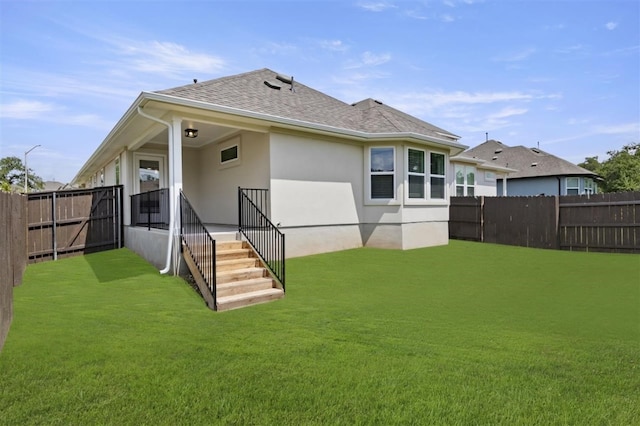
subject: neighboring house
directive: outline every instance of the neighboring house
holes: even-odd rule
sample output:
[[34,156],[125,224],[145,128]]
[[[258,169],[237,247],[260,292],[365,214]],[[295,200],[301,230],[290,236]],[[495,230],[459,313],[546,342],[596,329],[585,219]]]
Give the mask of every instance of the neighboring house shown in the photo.
[[496,140],[490,140],[464,152],[461,156],[474,158],[486,162],[484,163],[516,170],[508,174],[508,179],[497,181],[497,194],[512,196],[563,195],[573,195],[592,194],[597,192],[597,183],[600,179],[598,175],[592,172],[537,148],[527,148],[523,146],[510,147]]
[[[465,150],[454,134],[371,99],[352,104],[347,104],[268,69],[246,73],[154,92],[142,92],[75,177],[72,184],[90,186],[122,184],[124,188],[125,243],[157,265],[163,265],[162,251],[168,244],[168,231],[150,231],[132,226],[131,195],[161,188],[170,188],[172,206],[182,190],[204,223],[211,225],[238,225],[238,187],[269,189],[266,213],[286,236],[287,257],[291,257],[365,246],[404,249],[447,244],[451,180],[449,158]],[[177,222],[176,207],[169,210]]]
[[[517,172],[515,169],[504,167],[476,158],[468,156],[466,152],[464,152],[450,158],[451,163],[450,174],[453,178],[451,182],[450,194],[453,196],[486,196],[507,195],[505,183],[510,174]],[[501,191],[498,193],[498,185],[500,185]]]

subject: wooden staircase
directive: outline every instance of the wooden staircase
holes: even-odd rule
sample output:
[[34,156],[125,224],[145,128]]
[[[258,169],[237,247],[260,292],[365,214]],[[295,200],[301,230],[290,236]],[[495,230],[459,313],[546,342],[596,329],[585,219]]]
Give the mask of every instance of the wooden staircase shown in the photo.
[[[224,311],[267,302],[284,297],[284,292],[270,274],[250,245],[244,241],[231,240],[233,241],[216,241],[216,299],[215,310]],[[209,292],[200,273],[187,254],[185,260],[209,307],[213,308],[213,300],[211,295],[203,292]]]

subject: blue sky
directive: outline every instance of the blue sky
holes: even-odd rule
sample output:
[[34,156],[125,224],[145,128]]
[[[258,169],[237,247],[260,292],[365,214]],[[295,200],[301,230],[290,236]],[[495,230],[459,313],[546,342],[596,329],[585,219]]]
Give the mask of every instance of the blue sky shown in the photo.
[[463,137],[460,142],[472,147],[485,141],[485,132],[508,145],[535,146],[575,163],[595,155],[605,160],[606,152],[640,140],[640,1],[511,1],[449,0],[427,1],[210,1],[206,2],[136,1],[0,1],[0,157],[13,155],[23,158],[25,151],[38,144],[43,145],[28,154],[28,166],[46,180],[70,181],[141,91],[160,90],[177,86],[263,68],[294,76],[297,81],[349,103],[372,97]]

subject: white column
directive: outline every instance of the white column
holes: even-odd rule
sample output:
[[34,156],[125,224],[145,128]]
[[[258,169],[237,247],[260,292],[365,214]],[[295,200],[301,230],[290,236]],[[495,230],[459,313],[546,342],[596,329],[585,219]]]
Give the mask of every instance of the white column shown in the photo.
[[181,226],[180,219],[180,205],[179,201],[180,193],[183,187],[182,162],[182,119],[179,117],[173,117],[171,121],[172,125],[170,130],[172,133],[169,138],[169,147],[168,151],[169,167],[170,201],[171,214],[174,215],[173,250],[173,272],[176,276],[178,273],[180,250],[180,230]]
[[507,196],[507,175],[504,175],[503,180],[503,184],[502,188],[503,196]]

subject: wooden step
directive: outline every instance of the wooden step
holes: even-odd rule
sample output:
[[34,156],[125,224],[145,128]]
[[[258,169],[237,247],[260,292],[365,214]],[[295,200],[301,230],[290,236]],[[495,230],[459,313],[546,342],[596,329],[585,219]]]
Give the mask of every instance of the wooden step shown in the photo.
[[221,272],[253,267],[260,266],[259,259],[252,257],[247,257],[249,258],[244,258],[224,260],[218,260],[216,266],[216,271]]
[[274,281],[269,277],[260,277],[256,278],[225,283],[218,283],[216,287],[216,292],[218,300],[222,297],[247,293],[274,288]]
[[216,251],[222,251],[240,249],[245,248],[244,245],[243,241],[238,241],[232,240],[234,241],[216,241]]
[[216,251],[216,257],[217,261],[234,259],[247,258],[251,257],[252,253],[251,249],[241,248],[243,249],[238,249],[224,250]]
[[222,284],[230,282],[247,280],[257,278],[261,278],[266,276],[266,272],[264,268],[260,267],[248,267],[244,268],[224,271],[216,271],[216,284]]
[[217,311],[224,311],[240,308],[246,306],[264,303],[282,298],[284,296],[284,292],[280,289],[276,288],[271,288],[262,290],[217,298]]

